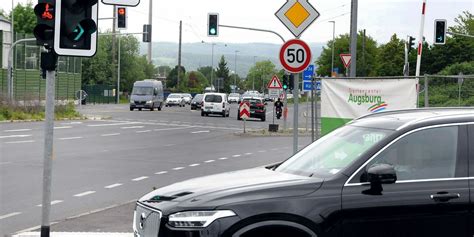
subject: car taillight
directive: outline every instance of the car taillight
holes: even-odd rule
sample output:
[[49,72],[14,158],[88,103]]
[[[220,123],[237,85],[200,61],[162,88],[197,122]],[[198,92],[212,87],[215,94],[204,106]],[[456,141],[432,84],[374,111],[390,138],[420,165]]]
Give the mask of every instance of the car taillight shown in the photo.
[[264,107],[264,104],[259,103],[255,105],[258,107]]
[[225,107],[225,103],[224,101],[222,105],[223,107],[224,109]]

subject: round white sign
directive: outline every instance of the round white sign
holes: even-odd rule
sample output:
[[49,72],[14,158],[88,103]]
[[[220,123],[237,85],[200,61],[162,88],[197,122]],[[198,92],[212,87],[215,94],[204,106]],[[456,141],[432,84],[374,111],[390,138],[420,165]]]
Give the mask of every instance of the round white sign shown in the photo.
[[292,39],[294,40],[287,41],[282,47],[280,51],[280,61],[283,67],[288,71],[292,73],[298,73],[304,71],[309,65],[311,61],[311,51],[308,45],[304,41],[297,39]]

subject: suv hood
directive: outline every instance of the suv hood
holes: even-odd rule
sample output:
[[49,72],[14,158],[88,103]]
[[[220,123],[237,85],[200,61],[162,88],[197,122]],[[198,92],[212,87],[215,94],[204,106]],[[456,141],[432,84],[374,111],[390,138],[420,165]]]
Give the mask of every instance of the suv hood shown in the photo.
[[323,180],[277,172],[262,167],[251,169],[225,173],[193,179],[178,183],[162,188],[156,190],[146,195],[139,200],[141,202],[159,209],[165,211],[178,206],[182,208],[187,207],[195,208],[204,207],[215,207],[237,202],[283,197],[299,196],[308,194],[317,190],[321,185]]

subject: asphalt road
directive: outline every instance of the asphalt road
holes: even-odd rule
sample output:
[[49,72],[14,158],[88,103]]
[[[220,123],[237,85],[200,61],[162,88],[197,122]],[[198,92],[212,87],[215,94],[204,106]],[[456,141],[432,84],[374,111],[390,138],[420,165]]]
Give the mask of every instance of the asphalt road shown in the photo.
[[[292,137],[256,137],[236,136],[234,133],[242,130],[242,122],[236,119],[237,108],[234,104],[230,118],[214,117],[201,117],[199,112],[189,110],[189,105],[185,108],[166,108],[159,112],[139,111],[129,112],[127,106],[117,105],[84,106],[81,112],[85,114],[107,116],[111,119],[98,121],[59,121],[55,123],[55,132],[51,222],[60,221],[72,216],[135,200],[154,188],[195,177],[264,165],[285,159],[292,154]],[[43,159],[43,122],[33,123],[0,123],[0,236],[40,225],[41,221],[41,211]],[[248,121],[246,126],[253,129],[268,128],[268,122]],[[309,143],[309,137],[300,138],[301,148]]]

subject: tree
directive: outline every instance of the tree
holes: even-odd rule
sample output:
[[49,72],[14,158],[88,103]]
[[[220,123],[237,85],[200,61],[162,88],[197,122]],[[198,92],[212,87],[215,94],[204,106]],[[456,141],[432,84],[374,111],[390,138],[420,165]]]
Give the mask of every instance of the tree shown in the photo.
[[[13,9],[14,17],[14,25],[15,33],[17,33],[32,34],[37,22],[36,16],[34,12],[33,5],[31,1],[30,1],[25,5],[19,4],[15,6],[14,11]],[[11,13],[9,17],[11,20]]]
[[399,76],[403,74],[404,56],[404,52],[405,42],[398,38],[395,33],[391,38],[391,40],[386,44],[381,46],[379,51],[378,58],[377,72],[377,76]]
[[[230,80],[229,69],[227,66],[227,63],[224,56],[221,56],[221,58],[218,64],[218,66],[216,72],[216,78],[214,79],[222,79],[224,84],[223,86],[223,90],[219,90],[229,94],[231,92],[230,85],[232,84]],[[215,80],[214,83],[214,84],[217,89],[218,84],[217,80]]]
[[[201,67],[196,70],[201,73],[205,76],[205,79],[206,77],[209,83],[211,78],[211,73],[213,70],[214,69],[210,66],[204,66],[206,67]],[[215,77],[216,74],[214,70],[214,72],[213,71]]]
[[[175,68],[172,69],[168,75],[166,81],[167,81],[166,86],[167,84],[167,88],[173,88],[178,89],[177,81],[178,73],[178,65],[176,65]],[[185,78],[186,70],[183,66],[181,66],[180,75],[180,85],[184,78]]]
[[[368,36],[364,36],[364,34],[361,30],[358,35],[357,52],[357,76],[376,76],[377,56],[378,52],[377,43],[372,37]],[[339,59],[339,55],[343,53],[349,53],[350,43],[350,39],[349,34],[339,35],[335,40],[334,53],[335,56],[334,61],[334,67],[339,69],[339,73],[343,74],[345,69],[343,64],[341,60]],[[322,53],[320,57],[315,63],[318,64],[318,68],[317,73],[323,76],[331,76],[332,46],[332,39],[323,49]]]
[[267,61],[261,61],[256,63],[256,65],[251,68],[250,68],[245,84],[245,88],[248,90],[259,90],[263,93],[266,88],[266,86],[274,75],[277,74],[277,70],[275,69],[275,65],[269,60],[265,60]]
[[172,70],[171,67],[167,66],[160,66],[157,68],[158,74],[160,74],[162,76],[166,77],[170,72]]

